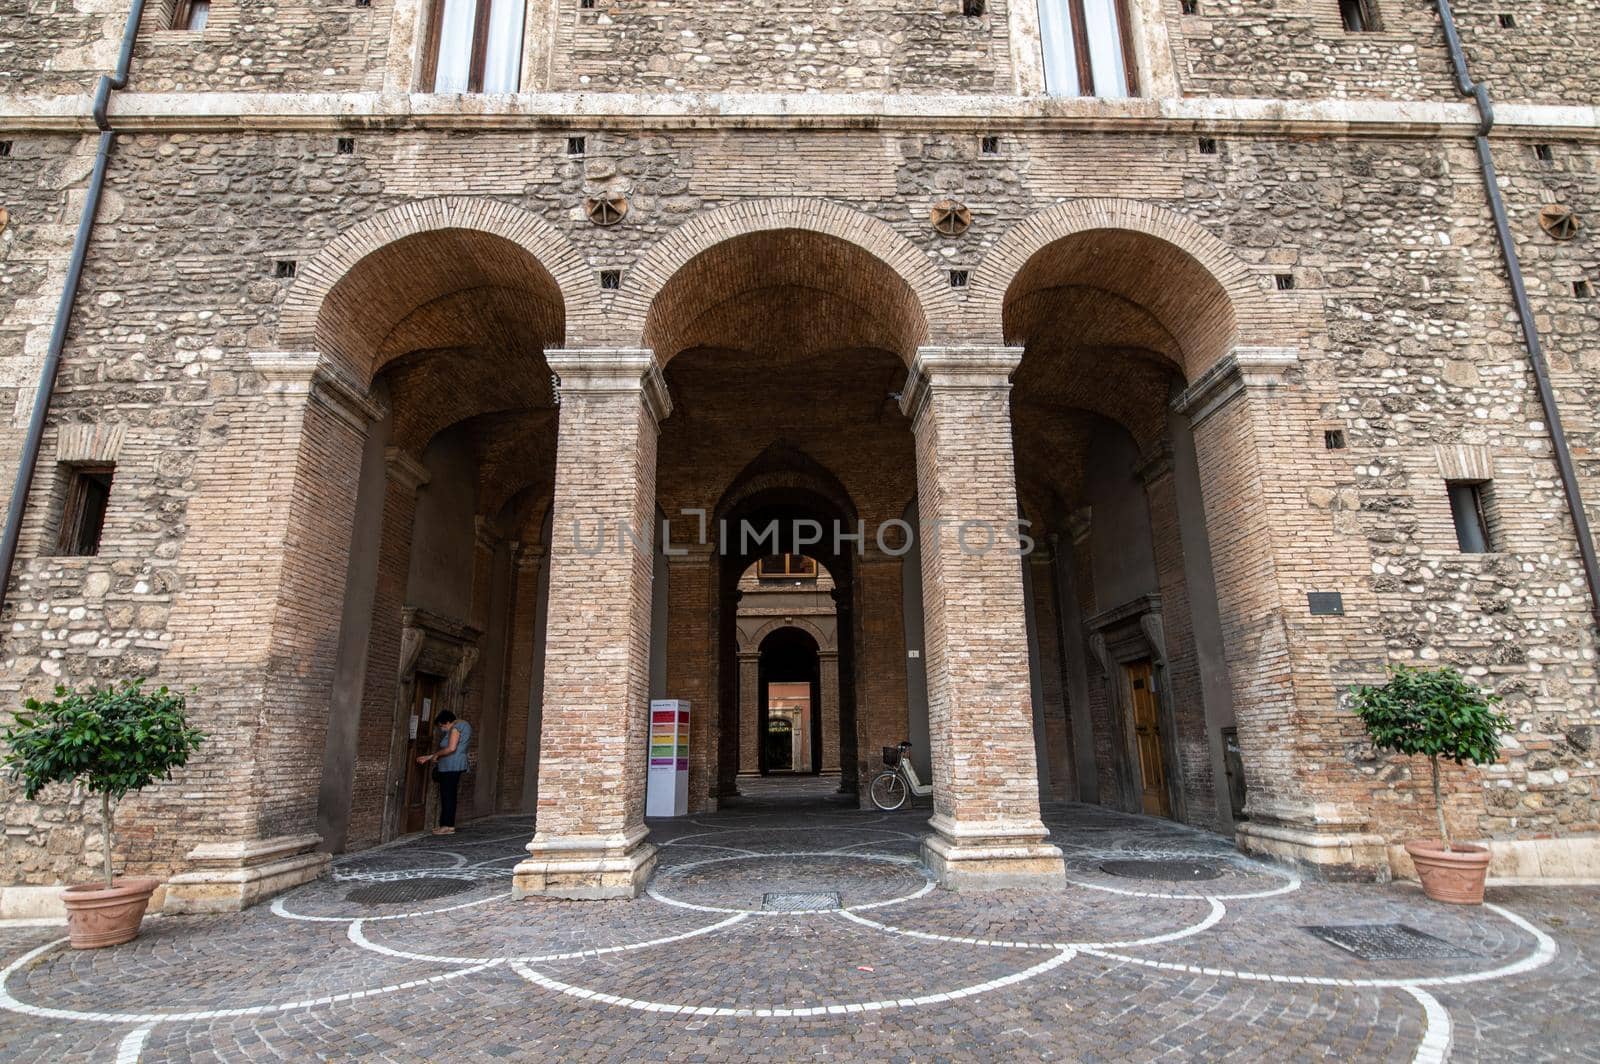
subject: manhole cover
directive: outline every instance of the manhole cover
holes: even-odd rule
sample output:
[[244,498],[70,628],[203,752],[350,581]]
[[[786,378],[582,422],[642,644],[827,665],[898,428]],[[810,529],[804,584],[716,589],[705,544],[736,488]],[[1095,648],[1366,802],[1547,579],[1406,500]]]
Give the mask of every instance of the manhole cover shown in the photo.
[[836,892],[780,892],[764,894],[762,907],[763,911],[790,912],[839,909],[840,905],[840,894]]
[[440,877],[420,877],[375,883],[351,889],[344,898],[348,901],[369,905],[418,902],[445,897],[470,890],[476,885],[473,880],[467,879]]
[[1116,860],[1103,862],[1100,866],[1101,871],[1111,875],[1127,878],[1173,881],[1208,880],[1220,878],[1224,872],[1216,863],[1202,860],[1168,859],[1146,859],[1142,860]]
[[1364,960],[1458,959],[1476,956],[1473,952],[1403,924],[1366,924],[1362,925],[1306,926],[1302,929]]

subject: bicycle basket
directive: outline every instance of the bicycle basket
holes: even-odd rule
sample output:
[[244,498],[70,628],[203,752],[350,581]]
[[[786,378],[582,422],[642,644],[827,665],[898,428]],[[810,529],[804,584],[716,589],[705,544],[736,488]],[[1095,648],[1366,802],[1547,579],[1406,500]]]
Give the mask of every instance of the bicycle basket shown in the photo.
[[885,765],[891,768],[899,767],[901,759],[901,753],[897,747],[886,746],[882,748],[882,758]]

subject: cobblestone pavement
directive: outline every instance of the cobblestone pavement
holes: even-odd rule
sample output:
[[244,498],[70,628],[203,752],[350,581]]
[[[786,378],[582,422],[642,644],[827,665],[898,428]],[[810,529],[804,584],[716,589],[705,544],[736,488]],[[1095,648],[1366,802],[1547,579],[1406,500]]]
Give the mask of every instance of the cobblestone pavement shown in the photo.
[[[1072,804],[1047,808],[1047,820],[1069,860],[1066,891],[959,895],[934,889],[915,858],[927,806],[887,815],[857,811],[808,780],[772,781],[716,814],[653,824],[662,859],[647,896],[627,902],[510,901],[509,875],[532,831],[527,819],[503,818],[337,861],[333,876],[240,915],[149,919],[139,940],[119,948],[79,952],[62,948],[59,928],[0,928],[0,1060],[537,1059],[676,1060],[837,1058],[912,1061],[955,1059],[1167,1059],[1600,1060],[1600,889],[1495,888],[1483,909],[1431,904],[1412,887],[1305,884],[1286,870],[1240,858],[1223,839],[1162,822]],[[1409,957],[1366,960],[1305,930],[1307,926],[1404,925],[1435,937]]]

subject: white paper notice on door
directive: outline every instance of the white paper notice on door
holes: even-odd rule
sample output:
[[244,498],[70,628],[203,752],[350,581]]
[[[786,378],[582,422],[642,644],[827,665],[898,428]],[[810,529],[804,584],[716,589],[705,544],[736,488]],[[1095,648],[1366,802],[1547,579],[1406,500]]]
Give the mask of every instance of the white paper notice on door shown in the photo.
[[409,717],[409,739],[415,740],[418,733],[420,719],[418,715],[414,714]]

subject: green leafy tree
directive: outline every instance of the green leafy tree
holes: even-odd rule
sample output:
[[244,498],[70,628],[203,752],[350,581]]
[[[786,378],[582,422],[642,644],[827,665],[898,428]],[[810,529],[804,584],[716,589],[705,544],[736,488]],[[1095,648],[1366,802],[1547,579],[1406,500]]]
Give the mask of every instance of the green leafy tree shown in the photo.
[[157,691],[146,691],[141,678],[114,686],[73,691],[57,686],[53,701],[28,700],[0,739],[7,749],[3,761],[12,779],[19,781],[31,801],[50,783],[79,783],[101,799],[104,847],[104,881],[108,889],[112,884],[112,806],[131,791],[137,791],[157,780],[170,778],[172,770],[183,765],[206,736],[185,722],[185,698],[163,686]]
[[1428,669],[1395,665],[1390,679],[1384,684],[1361,686],[1353,691],[1353,705],[1376,747],[1408,755],[1428,755],[1432,771],[1432,788],[1441,837],[1447,851],[1452,847],[1443,811],[1439,769],[1440,758],[1483,765],[1495,762],[1500,750],[1500,735],[1511,730],[1511,719],[1493,709],[1501,697],[1484,691],[1452,667]]

